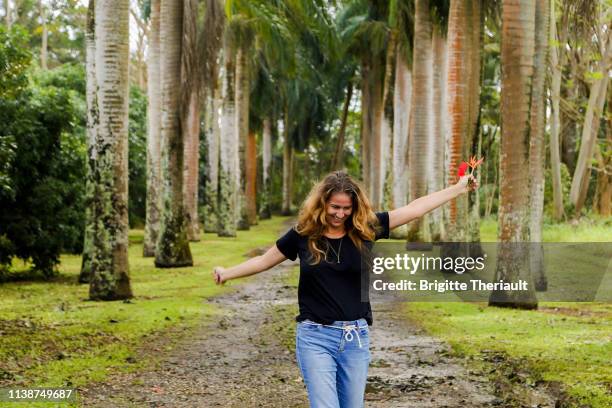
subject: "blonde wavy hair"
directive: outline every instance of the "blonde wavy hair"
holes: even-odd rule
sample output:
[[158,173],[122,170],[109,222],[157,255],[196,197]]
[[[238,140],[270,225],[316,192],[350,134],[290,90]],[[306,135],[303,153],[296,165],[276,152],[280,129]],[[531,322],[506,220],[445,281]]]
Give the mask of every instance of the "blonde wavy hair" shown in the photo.
[[345,193],[352,199],[352,212],[345,222],[345,229],[350,239],[361,252],[363,241],[374,241],[376,232],[380,227],[378,220],[364,191],[363,187],[346,173],[342,171],[336,171],[329,174],[320,182],[313,187],[300,209],[296,231],[301,235],[308,237],[308,247],[312,257],[312,265],[318,264],[326,253],[321,247],[321,241],[328,225],[326,217],[326,206],[333,193]]

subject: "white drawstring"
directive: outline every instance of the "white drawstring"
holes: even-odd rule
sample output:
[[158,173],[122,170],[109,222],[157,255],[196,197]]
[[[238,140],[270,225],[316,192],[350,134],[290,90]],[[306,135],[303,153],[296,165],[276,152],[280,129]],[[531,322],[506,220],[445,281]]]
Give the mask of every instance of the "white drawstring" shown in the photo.
[[343,333],[344,338],[347,342],[351,342],[354,338],[353,333],[354,331],[357,336],[359,347],[362,348],[362,345],[359,334],[358,329],[363,328],[355,325],[348,325],[340,327],[339,326],[327,325],[322,324],[308,321],[303,321],[303,323],[318,326],[323,326],[343,330],[344,334]]
[[359,333],[357,329],[358,327],[354,325],[350,325],[348,326],[343,326],[342,328],[344,331],[344,337],[347,342],[351,342],[353,340],[353,336],[352,332],[355,332],[357,336],[360,349],[362,346],[360,339]]

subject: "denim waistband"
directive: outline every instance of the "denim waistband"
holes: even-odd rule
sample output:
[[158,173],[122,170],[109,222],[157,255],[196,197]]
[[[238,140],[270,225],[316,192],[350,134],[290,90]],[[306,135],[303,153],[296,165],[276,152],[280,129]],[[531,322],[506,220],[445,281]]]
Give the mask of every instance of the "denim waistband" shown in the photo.
[[309,320],[308,319],[300,322],[301,323],[310,325],[326,327],[341,330],[343,331],[343,336],[346,341],[351,342],[354,337],[353,333],[356,335],[360,349],[362,346],[361,340],[358,329],[367,328],[368,326],[366,320],[362,318],[357,320],[349,321],[335,321],[328,325],[323,324],[314,322]]
[[327,327],[332,327],[340,329],[347,326],[354,326],[358,328],[369,327],[365,318],[359,318],[361,319],[346,321],[334,321],[329,324],[324,324],[312,321],[313,320],[308,319],[298,322],[301,323],[305,323],[315,325],[319,325]]

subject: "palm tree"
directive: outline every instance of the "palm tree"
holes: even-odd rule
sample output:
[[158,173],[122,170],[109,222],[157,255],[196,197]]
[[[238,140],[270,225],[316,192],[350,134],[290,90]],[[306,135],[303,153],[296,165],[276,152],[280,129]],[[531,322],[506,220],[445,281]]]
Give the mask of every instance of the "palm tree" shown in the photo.
[[542,241],[543,210],[544,204],[544,188],[545,146],[544,142],[545,122],[545,85],[548,49],[548,25],[549,21],[548,8],[548,0],[536,0],[535,13],[535,41],[534,70],[532,86],[530,121],[529,171],[531,176],[530,183],[530,220],[529,231],[530,239],[533,244],[530,250],[531,263],[530,267],[535,280],[536,290],[546,290],[547,282],[544,272],[544,261]]
[[250,129],[248,133],[248,136],[245,155],[246,155],[245,172],[246,170],[245,178],[246,208],[247,218],[250,225],[254,225],[257,224],[257,149],[257,141],[255,131]]
[[235,95],[236,105],[236,118],[239,144],[238,144],[240,175],[240,198],[238,226],[238,230],[248,230],[251,224],[256,223],[256,211],[252,211],[255,206],[254,196],[248,193],[248,183],[249,174],[247,171],[247,162],[252,162],[256,159],[249,156],[249,105],[250,87],[248,53],[253,37],[253,31],[248,22],[243,16],[238,15],[233,17],[230,22],[229,28],[232,32],[232,39],[236,53]]
[[199,165],[200,110],[199,93],[196,87],[192,87],[192,89],[187,97],[188,103],[184,124],[181,128],[185,140],[184,147],[185,164],[184,169],[184,184],[183,188],[186,216],[187,230],[187,234],[189,241],[196,242],[200,240],[200,232],[198,210]]
[[582,132],[580,148],[578,158],[572,179],[570,194],[570,200],[574,206],[575,214],[579,215],[581,209],[585,202],[590,178],[590,162],[592,161],[602,114],[606,99],[609,77],[608,73],[612,64],[612,37],[609,29],[603,29],[605,24],[599,22],[596,35],[599,39],[600,48],[599,51],[601,58],[597,66],[596,70],[599,74],[591,87]]
[[394,3],[366,0],[350,2],[338,15],[338,28],[341,35],[340,44],[348,44],[345,54],[358,59],[360,76],[361,126],[360,138],[362,177],[366,189],[369,193],[373,207],[380,209],[383,203],[383,192],[385,175],[383,167],[383,151],[385,144],[382,139],[390,136],[392,123],[388,119],[385,123],[385,106],[391,107],[390,95],[395,45],[397,32],[389,29],[390,9],[397,9]]
[[219,197],[217,218],[219,223],[217,232],[219,236],[236,236],[236,224],[237,210],[236,206],[237,182],[238,178],[237,149],[236,111],[235,102],[235,68],[233,52],[226,38],[223,53],[224,68],[222,74],[222,96],[223,100],[222,104],[219,181],[218,191]]
[[221,82],[219,64],[225,18],[225,12],[219,0],[207,0],[204,9],[204,20],[203,27],[200,31],[198,41],[198,52],[202,90],[204,97],[204,119],[207,154],[206,158],[204,212],[203,216],[205,232],[217,232],[218,226],[217,209],[218,203],[220,136],[219,112],[222,103],[221,88]]
[[[397,208],[407,204],[409,188],[408,143],[409,134],[412,91],[412,52],[414,11],[409,1],[397,1],[389,4],[389,25],[391,30],[396,32],[396,38],[389,43],[397,42],[395,49],[393,84],[393,119],[391,143],[391,167],[388,177],[391,181],[389,203],[390,208]],[[398,239],[406,239],[408,235],[408,225],[392,230],[392,237]],[[384,112],[388,112],[387,106]]]
[[228,27],[228,35],[236,54],[235,92],[237,129],[239,144],[239,184],[240,188],[239,195],[239,216],[237,228],[241,230],[248,230],[250,226],[257,223],[256,194],[256,143],[255,134],[249,127],[251,80],[251,63],[253,43],[258,30],[264,25],[268,24],[269,15],[261,16],[256,9],[259,5],[268,9],[268,2],[252,2],[237,0],[226,3],[226,16],[229,22]]
[[[86,30],[85,35],[86,57],[86,73],[87,77],[86,84],[87,124],[87,141],[88,157],[96,157],[94,152],[97,132],[97,126],[99,119],[98,104],[96,98],[95,42],[95,5],[94,0],[90,0],[88,5]],[[79,283],[89,283],[91,272],[91,264],[93,248],[94,217],[93,213],[94,185],[95,181],[93,177],[95,173],[94,160],[87,160],[86,200],[85,227],[84,239],[81,268],[79,278]]]
[[160,230],[156,250],[155,263],[156,267],[177,267],[193,265],[186,228],[186,214],[183,201],[184,140],[180,130],[181,119],[180,114],[181,78],[181,64],[183,25],[183,2],[179,0],[168,0],[161,3],[160,38],[160,50],[163,57],[161,63],[162,111],[161,133],[164,144],[162,163],[162,177],[164,185],[162,213]]
[[349,80],[346,91],[346,95],[345,100],[342,111],[341,122],[333,158],[329,169],[330,171],[342,169],[343,165],[343,155],[345,146],[345,138],[347,122],[350,104],[353,94],[353,83]]
[[42,0],[39,3],[41,23],[41,35],[42,39],[41,44],[41,50],[40,57],[41,69],[46,70],[48,69],[47,65],[48,55],[48,38],[47,15],[47,11],[45,6]]
[[[245,50],[245,68],[248,68],[248,81],[242,81],[242,94],[246,94],[250,87],[248,123],[241,124],[248,132],[245,165],[245,189],[246,215],[250,225],[257,221],[257,183],[256,134],[261,134],[262,145],[261,149],[263,158],[259,216],[263,219],[271,217],[271,171],[273,138],[276,133],[276,125],[278,114],[285,104],[286,86],[285,82],[293,70],[295,43],[294,33],[287,28],[288,23],[286,15],[289,5],[269,0],[255,0],[247,2],[240,2],[240,10],[251,21],[243,32],[242,46]],[[246,48],[250,44],[251,51],[247,53]]]
[[[432,66],[433,62],[432,41],[432,22],[430,12],[430,0],[416,0],[415,5],[414,43],[413,50],[413,73],[412,100],[410,118],[409,151],[410,175],[410,196],[412,200],[427,194],[428,147],[433,128],[432,123],[433,97],[432,93],[433,83]],[[409,240],[419,242],[430,242],[431,238],[427,216],[410,224]]]
[[269,199],[271,184],[270,176],[272,155],[272,122],[270,118],[265,118],[263,121],[262,148],[262,191],[261,208],[258,216],[262,219],[267,219],[271,218],[271,212]]
[[[480,112],[480,84],[482,80],[481,69],[481,45],[483,29],[483,17],[482,12],[483,4],[483,0],[474,0],[471,4],[471,41],[470,54],[471,75],[469,85],[470,129],[472,129],[472,135],[469,156],[481,156],[482,136],[481,128],[479,124]],[[472,256],[482,256],[482,251],[480,244],[480,194],[478,190],[473,194],[469,195],[468,200],[468,240],[471,244],[469,248]],[[481,172],[477,172],[478,180]]]
[[[393,182],[391,203],[394,209],[406,205],[408,201],[409,183],[409,168],[407,159],[408,145],[408,140],[410,125],[409,121],[410,117],[412,94],[412,72],[408,63],[406,53],[398,51],[396,58],[396,64],[394,94],[394,118],[392,148],[392,178]],[[408,226],[404,226],[392,230],[392,236],[396,239],[403,239],[407,238]]]
[[148,122],[147,135],[147,190],[145,227],[143,249],[143,254],[146,258],[155,256],[155,250],[160,226],[161,208],[161,194],[162,190],[161,179],[161,118],[160,57],[160,10],[161,0],[151,0],[148,60],[147,64],[148,76],[147,88],[148,94],[148,105],[147,118]]
[[[474,107],[474,94],[478,95],[478,82],[474,82],[474,75],[478,75],[480,71],[480,62],[474,55],[479,46],[480,31],[480,0],[460,1],[453,0],[450,4],[448,28],[448,57],[447,90],[449,121],[449,141],[448,148],[449,166],[447,176],[447,182],[456,182],[457,165],[471,155],[476,131],[477,111]],[[450,241],[461,242],[469,241],[468,233],[469,227],[469,208],[468,197],[462,196],[450,202],[448,229],[446,239]]]
[[96,131],[95,148],[89,150],[90,160],[94,161],[94,196],[92,208],[94,220],[90,286],[89,297],[94,300],[105,300],[124,299],[132,296],[128,268],[128,218],[127,205],[128,171],[128,143],[127,139],[128,121],[128,73],[129,51],[129,5],[126,1],[112,0],[100,0],[95,3],[95,62],[97,97],[93,100],[97,101],[99,112],[99,125]]
[[[448,118],[446,85],[447,77],[447,41],[446,37],[448,10],[437,6],[434,11],[437,18],[434,22],[432,38],[433,64],[433,98],[432,102],[433,108],[432,115],[433,131],[429,146],[429,169],[428,192],[440,191],[445,185],[445,160],[445,150]],[[433,241],[440,241],[445,234],[443,218],[443,207],[433,211],[430,216],[430,230]]]
[[198,210],[199,162],[200,114],[200,96],[201,70],[198,63],[198,37],[197,28],[198,6],[196,0],[184,0],[182,49],[181,56],[181,74],[182,78],[181,91],[181,125],[180,129],[184,143],[184,178],[183,191],[186,215],[187,234],[189,241],[200,241],[200,232]]
[[551,67],[552,73],[550,93],[551,95],[551,123],[550,146],[550,154],[552,178],[553,202],[553,218],[560,221],[564,216],[563,196],[561,180],[560,135],[561,126],[560,119],[560,101],[562,74],[562,68],[565,64],[565,54],[561,46],[555,44],[565,44],[567,35],[567,27],[562,27],[561,36],[557,35],[557,24],[555,14],[555,1],[551,0],[550,15],[550,43],[555,45],[551,47]]
[[289,109],[286,105],[283,120],[283,157],[282,180],[282,215],[290,215],[293,195],[292,187],[293,181],[293,172],[294,150],[290,136],[291,123],[289,117]]
[[500,202],[498,228],[498,239],[500,243],[498,250],[496,281],[516,282],[520,279],[528,283],[528,291],[493,291],[489,300],[489,305],[530,309],[537,308],[537,300],[534,294],[529,262],[529,243],[530,171],[529,160],[530,132],[530,107],[534,70],[535,36],[535,0],[503,0],[502,5],[502,37],[501,60],[502,72],[501,119]]
[[204,232],[217,232],[218,224],[217,216],[219,169],[220,137],[219,117],[218,114],[221,104],[221,99],[219,86],[215,86],[211,91],[212,95],[208,95],[206,99],[205,117],[206,131],[206,146],[207,148],[205,196],[204,216]]

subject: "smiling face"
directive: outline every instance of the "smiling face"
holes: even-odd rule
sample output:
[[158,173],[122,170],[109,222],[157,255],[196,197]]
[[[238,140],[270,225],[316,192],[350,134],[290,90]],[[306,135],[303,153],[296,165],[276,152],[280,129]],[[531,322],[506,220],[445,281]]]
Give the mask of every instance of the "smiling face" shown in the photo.
[[326,218],[328,225],[332,228],[341,228],[350,216],[353,210],[353,203],[351,197],[347,194],[343,192],[336,192],[331,195],[326,205]]

